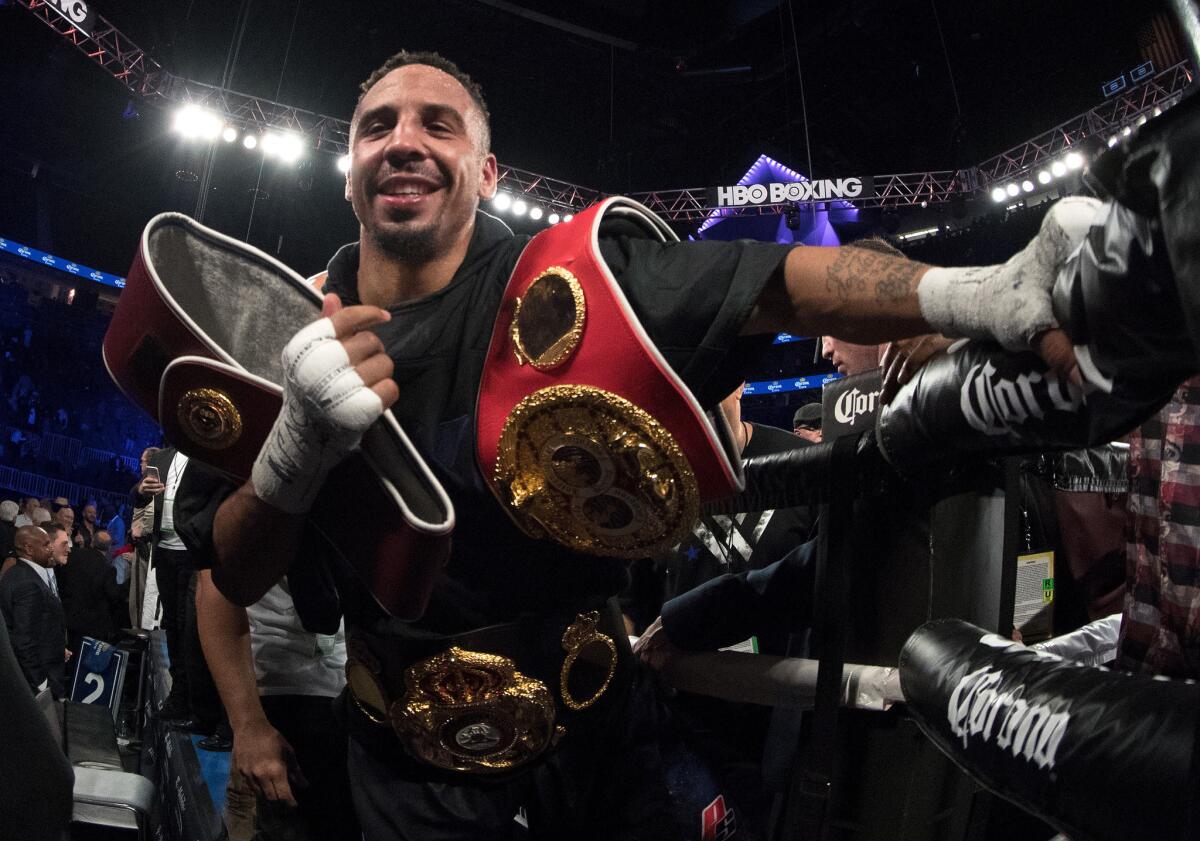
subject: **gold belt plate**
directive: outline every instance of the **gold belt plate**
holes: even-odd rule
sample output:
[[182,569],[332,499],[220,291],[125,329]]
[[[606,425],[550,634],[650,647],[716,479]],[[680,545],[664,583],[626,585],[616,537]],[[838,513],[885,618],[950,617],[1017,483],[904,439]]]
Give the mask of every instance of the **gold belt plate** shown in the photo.
[[634,559],[669,549],[684,538],[699,515],[699,487],[691,467],[671,432],[644,410],[617,394],[591,386],[557,385],[538,390],[520,401],[507,418],[500,437],[494,479],[514,518],[531,536],[548,537],[578,552]]
[[519,673],[511,659],[498,655],[472,652],[456,647],[414,664],[405,671],[405,697],[392,703],[389,714],[393,728],[409,750],[418,758],[446,770],[481,773],[505,771],[522,765],[539,756],[554,739],[556,714],[554,700],[544,683]]

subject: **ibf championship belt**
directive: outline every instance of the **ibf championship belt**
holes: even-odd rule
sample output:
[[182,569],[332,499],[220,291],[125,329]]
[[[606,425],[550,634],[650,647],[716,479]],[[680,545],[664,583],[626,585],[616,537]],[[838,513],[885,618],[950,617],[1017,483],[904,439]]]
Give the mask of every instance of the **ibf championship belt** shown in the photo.
[[666,224],[640,203],[613,197],[535,236],[522,253],[505,290],[486,359],[478,400],[477,451],[480,466],[497,498],[526,535],[553,539],[573,550],[589,554],[633,559],[670,549],[688,534],[702,502],[727,497],[742,488],[741,466],[722,415],[715,411],[710,419],[649,338],[600,253],[598,243],[601,232],[651,238],[663,242],[678,241]]

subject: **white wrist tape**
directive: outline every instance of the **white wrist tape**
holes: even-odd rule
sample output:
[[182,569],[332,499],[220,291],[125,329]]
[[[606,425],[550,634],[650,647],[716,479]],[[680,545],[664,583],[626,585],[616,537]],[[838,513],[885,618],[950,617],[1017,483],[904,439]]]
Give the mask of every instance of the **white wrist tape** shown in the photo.
[[1052,312],[1050,295],[1057,273],[1069,256],[1082,242],[1090,225],[1104,204],[1098,200],[1085,197],[1069,197],[1058,201],[1047,214],[1038,233],[1027,246],[1003,264],[979,267],[930,269],[922,278],[917,289],[921,313],[929,325],[946,336],[993,339],[1009,350],[1027,350],[1034,336],[1057,325]]
[[302,513],[310,509],[329,471],[357,446],[363,433],[383,412],[382,401],[362,380],[351,365],[343,344],[337,340],[331,319],[323,318],[300,330],[283,350],[284,390],[282,409],[254,464],[251,477],[257,495],[272,506],[289,513]]

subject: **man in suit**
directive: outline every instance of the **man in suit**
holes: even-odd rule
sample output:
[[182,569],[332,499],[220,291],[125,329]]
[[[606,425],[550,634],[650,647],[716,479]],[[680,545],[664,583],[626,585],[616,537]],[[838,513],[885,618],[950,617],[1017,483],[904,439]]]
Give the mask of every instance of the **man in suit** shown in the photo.
[[[120,599],[115,568],[108,562],[107,555],[111,540],[107,532],[102,529],[95,532],[92,547],[76,546],[70,549],[70,541],[66,539],[67,562],[55,569],[68,632],[68,647],[75,651],[79,650],[80,639],[84,636],[110,643],[114,641],[116,629],[112,620],[113,609]],[[52,546],[58,550],[58,544],[66,535],[51,534]]]
[[62,698],[65,686],[64,663],[69,654],[65,647],[65,625],[63,609],[56,592],[50,536],[41,528],[34,526],[22,526],[13,537],[19,562],[0,579],[0,609],[3,613],[13,649],[28,684],[35,693],[47,685],[55,698]]

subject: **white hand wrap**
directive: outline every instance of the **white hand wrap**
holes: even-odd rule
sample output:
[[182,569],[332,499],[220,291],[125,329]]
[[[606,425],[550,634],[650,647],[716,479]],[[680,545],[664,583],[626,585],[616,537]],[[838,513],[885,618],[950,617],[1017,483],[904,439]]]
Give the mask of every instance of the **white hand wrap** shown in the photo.
[[1083,197],[1068,197],[1057,202],[1046,215],[1039,232],[1027,246],[1003,264],[979,267],[930,269],[922,278],[917,289],[921,314],[932,327],[946,336],[993,339],[1009,350],[1027,350],[1034,336],[1057,325],[1052,313],[1050,293],[1059,269],[1083,240],[1091,223],[1103,205],[1099,200]]
[[251,477],[257,496],[270,505],[288,513],[303,513],[310,509],[329,471],[357,446],[363,433],[383,412],[382,402],[376,393],[365,385],[350,363],[344,346],[335,337],[335,331],[329,318],[323,318],[299,330],[283,350],[284,390],[282,409],[254,464]]

